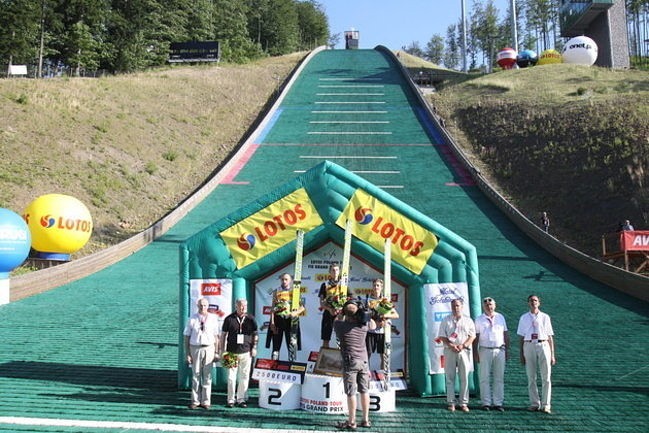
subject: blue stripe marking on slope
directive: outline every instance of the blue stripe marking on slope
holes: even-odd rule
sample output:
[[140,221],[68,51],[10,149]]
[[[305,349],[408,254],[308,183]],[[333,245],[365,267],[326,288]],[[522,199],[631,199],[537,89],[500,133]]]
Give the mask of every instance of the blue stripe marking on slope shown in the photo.
[[263,143],[265,139],[268,134],[272,129],[279,118],[284,109],[278,108],[273,115],[266,126],[265,127],[261,132],[258,137],[257,142],[259,144]]
[[444,143],[443,137],[442,137],[437,128],[433,123],[427,111],[423,107],[419,106],[420,107],[416,107],[416,112],[417,116],[424,126],[426,131],[431,138],[436,142],[432,144],[435,144],[439,145]]

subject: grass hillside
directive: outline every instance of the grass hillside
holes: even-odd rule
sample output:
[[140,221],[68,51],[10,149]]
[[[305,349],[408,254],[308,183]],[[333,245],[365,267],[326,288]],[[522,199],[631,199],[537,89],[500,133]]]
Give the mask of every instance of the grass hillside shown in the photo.
[[[89,254],[146,228],[177,205],[209,176],[237,145],[282,82],[303,57],[304,53],[267,59],[252,64],[170,68],[144,73],[96,79],[0,80],[0,206],[20,213],[34,198],[47,193],[61,193],[76,196],[89,207],[96,227],[90,242],[75,257]],[[600,234],[613,230],[620,219],[630,218],[637,228],[649,228],[649,194],[647,190],[649,167],[649,77],[646,72],[619,71],[563,65],[553,65],[513,71],[504,71],[451,85],[431,97],[439,113],[472,159],[497,184],[499,189],[534,220],[542,210],[550,212],[553,234],[593,255],[598,255]]]
[[0,79],[0,206],[21,214],[27,205],[38,196],[49,193],[60,193],[75,196],[89,207],[95,226],[90,242],[75,257],[85,255],[124,239],[147,227],[172,209],[205,180],[236,146],[282,82],[303,57],[305,53],[263,60],[249,65],[176,67],[149,72],[95,79],[89,78],[33,80],[29,79]]
[[649,229],[649,76],[646,72],[616,70],[563,64],[499,72],[447,87],[430,98],[452,133],[474,162],[522,212],[537,222],[541,211],[547,211],[552,221],[551,232],[560,239],[593,256],[601,255],[601,235],[614,231],[621,220],[630,219],[636,229]]

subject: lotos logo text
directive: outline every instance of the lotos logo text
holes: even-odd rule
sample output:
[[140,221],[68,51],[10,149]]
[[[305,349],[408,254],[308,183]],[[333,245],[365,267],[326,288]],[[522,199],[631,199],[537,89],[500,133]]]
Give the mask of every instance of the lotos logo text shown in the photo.
[[356,237],[382,252],[387,239],[391,239],[391,247],[392,259],[417,274],[421,273],[438,244],[438,239],[433,233],[365,191],[357,189],[351,197],[347,205],[336,221],[339,227],[344,228],[348,219],[357,222],[353,227],[353,233]]
[[[40,220],[40,225],[44,228],[52,228],[64,230],[88,233],[92,231],[92,222],[89,220],[74,218],[67,218],[60,216],[56,218],[48,214],[41,217]],[[28,221],[29,216],[27,216]]]
[[372,209],[366,208],[359,208],[355,210],[354,216],[356,221],[360,224],[364,225],[368,224],[373,220]]
[[270,219],[265,221],[260,225],[255,228],[255,232],[259,238],[260,242],[264,242],[270,238],[275,236],[282,231],[283,231],[298,224],[298,222],[305,220],[307,215],[301,204],[297,203],[292,209],[288,209],[277,215],[275,215]]
[[323,224],[305,189],[301,188],[260,210],[219,233],[221,237],[226,244],[238,268],[242,268],[289,243],[295,240],[297,229],[302,230],[306,233],[314,228]]
[[393,223],[385,221],[382,217],[378,217],[371,228],[372,232],[380,235],[384,239],[391,239],[393,245],[397,245],[403,251],[408,253],[413,256],[417,256],[421,252],[421,248],[424,246],[424,242],[417,240],[411,235],[406,233],[405,229],[398,227]]

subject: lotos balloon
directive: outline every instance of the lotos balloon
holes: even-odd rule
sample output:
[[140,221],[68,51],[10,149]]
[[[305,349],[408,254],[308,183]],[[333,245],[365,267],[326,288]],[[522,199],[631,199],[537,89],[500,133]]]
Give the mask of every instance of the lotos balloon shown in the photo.
[[21,216],[14,212],[4,208],[0,208],[0,279],[8,278],[9,272],[22,264],[29,254],[31,243],[31,238],[29,228]]
[[596,43],[591,38],[584,36],[578,36],[569,40],[563,48],[563,58],[565,63],[585,65],[590,66],[594,64],[597,59],[598,53],[598,48]]
[[[90,213],[85,205],[75,197],[59,194],[48,194],[39,197],[30,203],[25,210],[23,216],[31,232],[33,249],[39,252],[48,253],[57,253],[68,255],[77,251],[85,245],[91,236],[93,225]],[[70,259],[66,255],[65,260]]]
[[555,64],[562,63],[563,61],[562,55],[557,51],[553,49],[545,49],[541,54],[537,63],[538,65]]
[[536,65],[538,60],[538,56],[534,50],[525,49],[519,53],[517,57],[516,62],[519,68],[523,68],[530,67]]
[[504,69],[512,69],[516,63],[517,54],[515,50],[511,48],[507,47],[499,51],[497,55],[497,62],[499,66]]

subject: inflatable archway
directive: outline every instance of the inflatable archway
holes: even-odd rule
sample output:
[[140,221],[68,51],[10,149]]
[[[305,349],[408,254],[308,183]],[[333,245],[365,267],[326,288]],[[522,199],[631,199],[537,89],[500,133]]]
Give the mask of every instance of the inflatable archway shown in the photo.
[[[400,303],[405,312],[405,327],[408,333],[406,352],[409,387],[422,396],[444,395],[445,388],[441,365],[441,345],[435,342],[436,331],[453,298],[464,296],[468,314],[475,318],[480,312],[480,296],[477,254],[474,246],[448,229],[360,177],[327,160],[298,177],[188,238],[180,247],[180,307],[178,373],[178,386],[188,388],[191,374],[182,354],[182,332],[199,296],[218,295],[227,301],[211,305],[213,311],[222,316],[232,311],[232,301],[237,298],[255,299],[255,286],[257,282],[281,268],[293,263],[295,251],[295,233],[298,228],[305,231],[305,254],[329,243],[344,245],[344,221],[351,218],[353,226],[352,255],[377,270],[383,269],[383,244],[386,237],[392,238],[392,279],[405,287],[405,302]],[[218,376],[217,382],[222,383],[224,377]],[[257,316],[257,322],[268,319]]]

